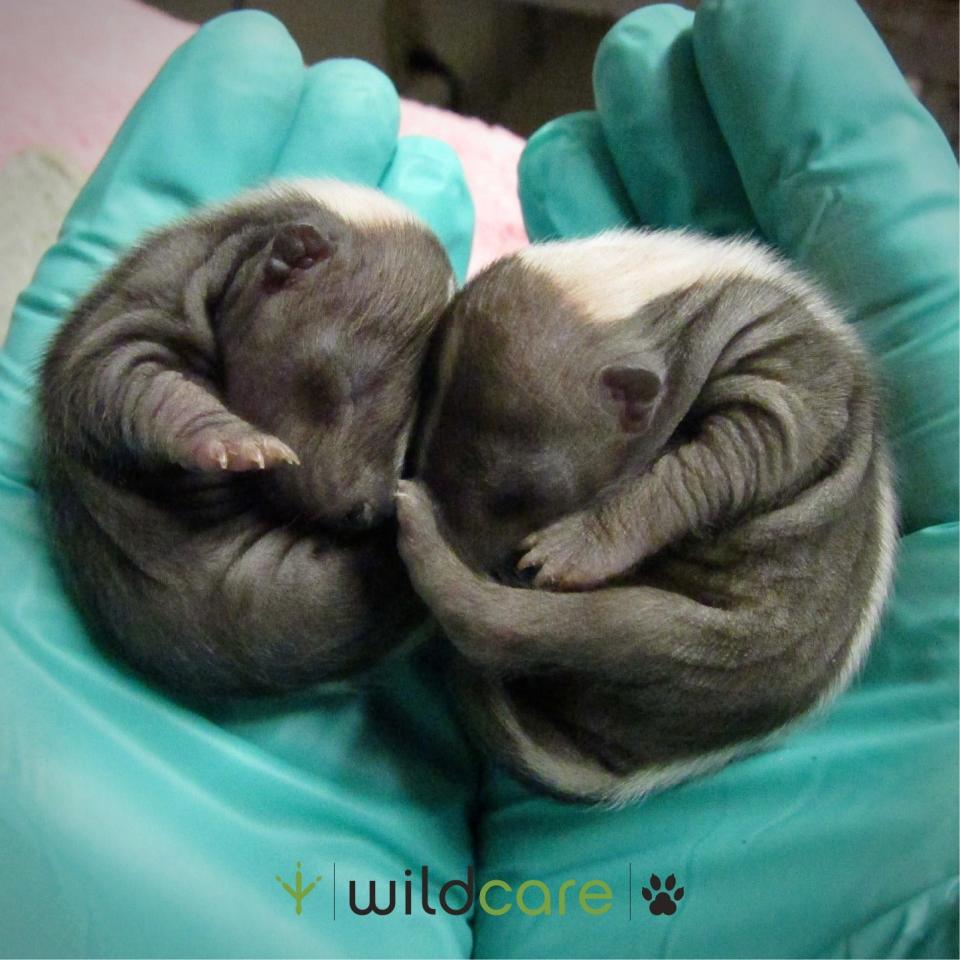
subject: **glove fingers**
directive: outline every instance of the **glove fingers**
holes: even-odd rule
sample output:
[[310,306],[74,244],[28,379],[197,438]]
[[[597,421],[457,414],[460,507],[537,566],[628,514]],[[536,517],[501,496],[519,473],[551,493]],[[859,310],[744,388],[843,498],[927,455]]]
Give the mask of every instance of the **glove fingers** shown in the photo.
[[598,114],[594,112],[582,112],[558,118],[538,130],[529,141],[522,154],[519,166],[519,193],[526,229],[531,240],[538,241],[559,237],[588,236],[607,229],[629,226],[636,220],[630,200],[606,143]]
[[334,178],[371,185],[377,184],[389,162],[396,144],[399,121],[399,101],[393,84],[382,72],[362,61],[350,59],[336,59],[320,62],[307,70],[300,102],[293,127],[276,161],[274,173],[278,177],[306,176]]
[[304,76],[300,52],[281,23],[266,14],[251,11],[224,15],[208,23],[175,52],[131,112],[65,220],[60,240],[43,258],[31,284],[18,300],[0,362],[0,403],[3,413],[0,435],[0,465],[8,475],[25,481],[29,473],[31,390],[46,343],[70,308],[120,253],[148,229],[169,221],[196,205],[225,197],[267,177],[295,114]]
[[15,310],[6,347],[7,358],[27,364],[37,361],[39,349],[76,299],[113,260],[147,230],[181,215],[195,205],[225,197],[267,177],[295,113],[304,78],[299,50],[279,21],[265,14],[254,11],[223,15],[207,24],[173,55],[131,112],[65,220],[60,242],[48,251]]
[[595,61],[593,79],[597,108],[609,148],[641,223],[657,228],[693,226],[718,235],[755,231],[755,223],[737,170],[705,96],[695,64],[691,27],[694,14],[677,6],[664,4],[642,9],[622,19],[603,39]]
[[799,5],[750,0],[725,4],[705,0],[696,16],[694,35],[697,62],[706,92],[736,161],[759,224],[766,235],[794,259],[811,266],[847,301],[866,313],[908,298],[920,277],[939,283],[955,274],[956,246],[942,242],[950,233],[955,240],[956,167],[951,150],[933,119],[914,97],[883,44],[853,0],[811,0]]
[[474,226],[474,207],[457,153],[445,143],[424,136],[408,136],[400,139],[393,157],[380,183],[380,188],[390,196],[406,205],[421,217],[436,233],[446,249],[459,282],[464,281],[470,256]]
[[860,331],[883,358],[894,449],[900,466],[904,520],[908,529],[957,517],[957,171],[953,155],[937,125],[912,94],[883,45],[853,0],[808,0],[800,5],[753,0],[731,3],[704,0],[693,25],[696,59],[704,87],[736,162],[761,229],[773,241],[828,285],[844,308],[854,308]]
[[167,221],[194,206],[227,197],[267,176],[295,115],[304,77],[300,52],[282,24],[265,13],[247,11],[222,15],[204,26],[173,54],[131,113],[66,220],[66,230],[71,233],[83,232],[112,251],[131,243],[145,229]]

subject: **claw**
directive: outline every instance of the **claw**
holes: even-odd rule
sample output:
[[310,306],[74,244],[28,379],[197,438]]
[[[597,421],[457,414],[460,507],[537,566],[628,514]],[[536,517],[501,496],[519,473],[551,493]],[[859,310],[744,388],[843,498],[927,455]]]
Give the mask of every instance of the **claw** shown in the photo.
[[516,565],[516,569],[519,571],[523,571],[535,567],[542,566],[542,561],[538,558],[533,556],[532,551],[527,553],[519,559]]
[[551,584],[542,569],[533,577],[532,584],[533,587],[543,589],[548,587]]
[[537,544],[541,531],[537,530],[527,535],[518,545],[518,550],[525,553],[527,552],[537,545]]

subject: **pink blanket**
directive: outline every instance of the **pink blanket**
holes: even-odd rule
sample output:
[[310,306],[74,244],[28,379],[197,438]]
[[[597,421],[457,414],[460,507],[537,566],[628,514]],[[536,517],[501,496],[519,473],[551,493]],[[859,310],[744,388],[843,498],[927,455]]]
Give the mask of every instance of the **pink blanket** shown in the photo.
[[[0,166],[15,152],[34,145],[61,149],[90,170],[97,163],[127,112],[174,48],[192,34],[196,28],[133,0],[44,0],[30,3],[0,3]],[[516,166],[524,141],[506,130],[409,101],[402,102],[401,134],[425,134],[448,142],[460,156],[477,209],[477,227],[470,267],[471,272],[498,256],[516,249],[526,242],[516,192]]]

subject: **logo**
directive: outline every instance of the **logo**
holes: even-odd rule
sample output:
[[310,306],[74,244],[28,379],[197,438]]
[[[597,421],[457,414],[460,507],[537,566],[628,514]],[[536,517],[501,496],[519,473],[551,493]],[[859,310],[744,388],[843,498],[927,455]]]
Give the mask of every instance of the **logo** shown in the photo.
[[319,875],[304,888],[302,880],[301,862],[297,862],[297,869],[295,875],[295,887],[292,887],[277,874],[274,878],[294,900],[296,905],[295,908],[297,916],[302,914],[302,902],[316,886],[317,882],[321,881],[323,877]]
[[[557,878],[552,885],[535,878],[513,878],[511,883],[497,877],[478,881],[473,865],[467,865],[464,879],[448,879],[441,884],[431,879],[429,866],[421,865],[417,874],[410,868],[405,869],[401,880],[343,878],[338,886],[337,863],[332,863],[333,883],[328,888],[332,920],[337,920],[338,890],[346,894],[347,908],[356,916],[381,917],[393,914],[435,916],[438,912],[460,917],[475,908],[488,916],[503,916],[511,912],[530,916],[562,916],[574,911],[599,918],[619,906],[633,920],[633,864],[627,864],[626,883],[617,896],[608,881],[594,878],[581,881],[571,878]],[[642,885],[639,891],[654,916],[673,916],[685,892],[672,873],[662,882],[658,874],[650,874],[649,885]],[[292,899],[298,916],[303,913],[303,902],[323,878],[320,874],[304,886],[302,864],[298,860],[293,885],[276,874],[275,879]]]
[[658,875],[650,874],[650,888],[643,886],[640,893],[649,904],[650,913],[654,915],[672,915],[677,911],[676,902],[682,899],[684,895],[684,887],[676,887],[676,879],[674,875],[670,874],[663,885],[665,890],[661,889],[661,881]]

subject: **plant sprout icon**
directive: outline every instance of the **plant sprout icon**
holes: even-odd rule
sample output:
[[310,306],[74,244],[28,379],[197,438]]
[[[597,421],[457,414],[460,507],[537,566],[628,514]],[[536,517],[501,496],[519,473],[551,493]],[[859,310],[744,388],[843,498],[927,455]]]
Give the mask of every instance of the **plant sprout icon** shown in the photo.
[[321,880],[323,876],[316,876],[314,880],[304,887],[302,881],[301,862],[297,862],[297,868],[295,876],[295,887],[292,887],[276,874],[275,879],[295,901],[296,905],[296,915],[302,914],[302,901],[315,887],[317,882]]

